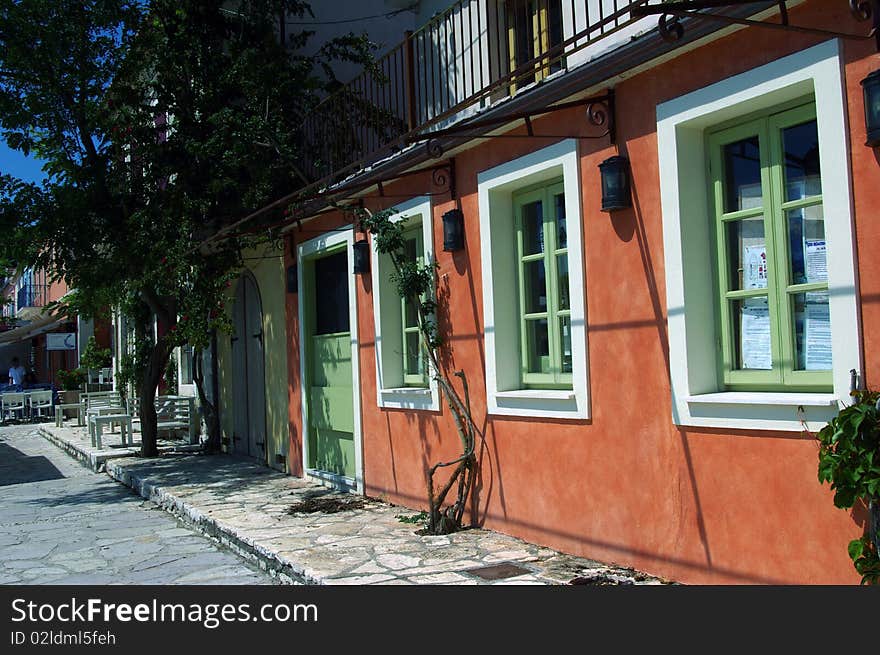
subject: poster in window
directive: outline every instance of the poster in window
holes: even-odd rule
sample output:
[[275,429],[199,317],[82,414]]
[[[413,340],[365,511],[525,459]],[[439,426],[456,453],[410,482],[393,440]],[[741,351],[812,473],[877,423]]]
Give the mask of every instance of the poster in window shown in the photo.
[[771,340],[771,331],[768,301],[767,297],[746,299],[743,304],[740,317],[741,361],[743,369],[758,369],[767,370],[772,369]]
[[808,239],[804,241],[805,263],[806,275],[808,283],[822,282],[827,282],[828,278],[827,263],[827,248],[825,240],[812,240]]
[[767,288],[768,275],[766,253],[766,246],[763,245],[759,246],[744,246],[744,289],[750,289]]
[[805,293],[804,324],[804,369],[809,370],[831,370],[832,366],[830,313],[827,292]]

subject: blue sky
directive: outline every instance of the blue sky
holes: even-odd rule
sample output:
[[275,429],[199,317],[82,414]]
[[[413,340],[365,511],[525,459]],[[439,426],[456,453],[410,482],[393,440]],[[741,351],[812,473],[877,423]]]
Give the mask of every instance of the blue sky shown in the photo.
[[45,177],[41,170],[42,162],[30,157],[26,158],[21,152],[10,149],[2,139],[0,139],[0,173],[5,174],[9,174],[27,181],[39,182]]

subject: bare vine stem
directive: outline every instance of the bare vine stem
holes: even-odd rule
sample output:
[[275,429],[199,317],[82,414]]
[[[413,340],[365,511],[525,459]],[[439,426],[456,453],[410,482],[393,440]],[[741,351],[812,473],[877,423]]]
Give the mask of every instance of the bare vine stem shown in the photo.
[[[420,343],[426,353],[432,376],[444,396],[454,422],[462,450],[461,455],[449,461],[441,461],[426,469],[427,492],[429,508],[428,531],[433,534],[443,534],[460,529],[467,501],[473,487],[476,472],[475,437],[478,431],[472,417],[469,390],[465,373],[461,369],[452,373],[462,381],[464,400],[444,372],[438,353],[441,344],[436,334],[436,304],[433,300],[427,301],[424,296],[430,292],[433,299],[437,281],[433,277],[428,285],[422,277],[421,284],[413,284],[410,278],[407,284],[401,284],[400,280],[406,280],[409,262],[404,259],[400,242],[400,227],[394,227],[389,218],[391,212],[382,212],[375,214],[364,208],[362,212],[361,223],[367,225],[374,238],[392,232],[388,241],[382,240],[376,249],[390,257],[398,283],[398,293],[417,308]],[[435,475],[442,468],[454,467],[446,482],[439,490],[435,489]],[[455,501],[443,509],[447,496],[457,482]]]

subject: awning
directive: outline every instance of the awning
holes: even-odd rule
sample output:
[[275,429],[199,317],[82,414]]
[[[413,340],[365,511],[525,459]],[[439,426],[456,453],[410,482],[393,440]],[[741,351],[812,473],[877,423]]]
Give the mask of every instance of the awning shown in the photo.
[[20,326],[6,332],[0,333],[0,345],[4,345],[23,341],[43,333],[51,331],[69,320],[66,317],[50,314],[40,315],[32,321],[25,325]]

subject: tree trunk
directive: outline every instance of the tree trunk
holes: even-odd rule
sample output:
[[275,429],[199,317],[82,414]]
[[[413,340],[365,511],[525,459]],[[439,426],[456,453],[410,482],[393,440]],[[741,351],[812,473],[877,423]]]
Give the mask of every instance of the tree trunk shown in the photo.
[[216,402],[209,401],[204,386],[204,379],[202,359],[202,349],[194,351],[193,360],[193,377],[197,390],[200,404],[204,414],[207,433],[208,438],[204,445],[205,452],[214,454],[221,452],[221,441],[219,419],[219,414],[217,410]]
[[158,384],[162,377],[171,351],[165,338],[161,336],[152,349],[147,363],[145,367],[141,387],[139,391],[139,415],[141,423],[142,441],[142,457],[153,457],[158,455],[158,447],[157,416],[155,406],[155,402]]

